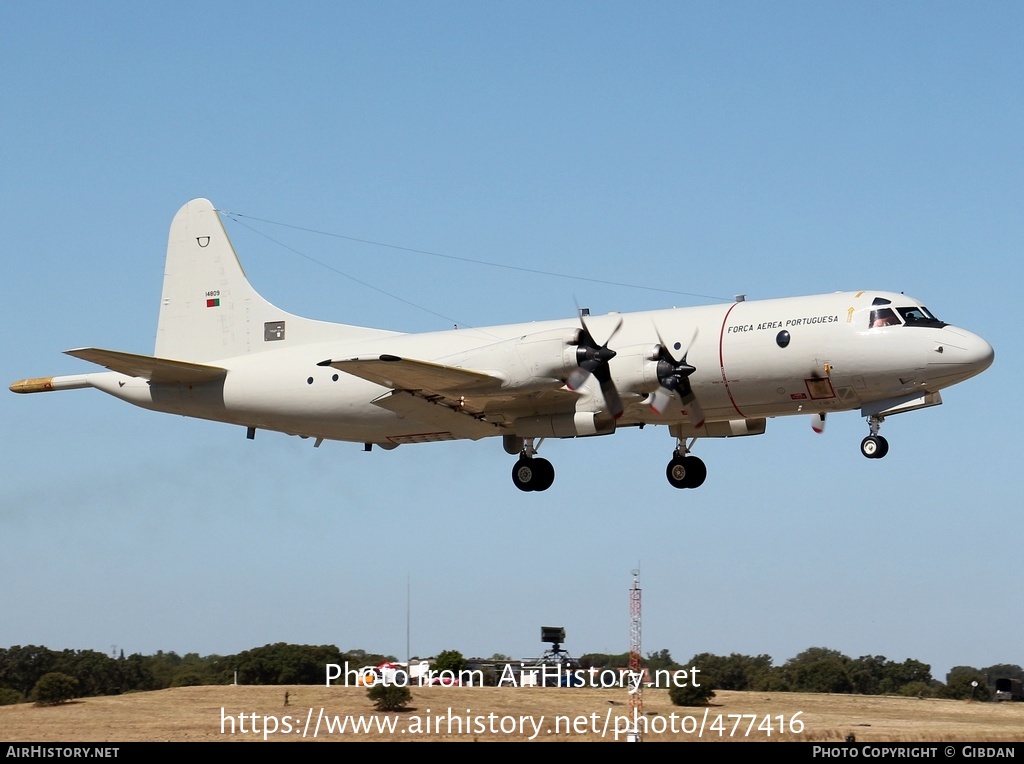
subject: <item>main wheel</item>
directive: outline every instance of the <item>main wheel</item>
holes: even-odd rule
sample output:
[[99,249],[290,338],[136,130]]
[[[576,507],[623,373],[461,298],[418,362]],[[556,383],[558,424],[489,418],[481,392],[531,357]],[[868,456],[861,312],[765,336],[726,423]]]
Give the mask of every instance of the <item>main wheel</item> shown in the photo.
[[861,450],[863,455],[868,458],[877,459],[882,458],[888,453],[889,447],[887,440],[883,436],[873,435],[864,438],[861,444]]
[[707,475],[707,468],[704,462],[696,456],[688,456],[683,459],[686,464],[688,476],[688,487],[693,488],[698,488],[705,482]]
[[555,473],[553,466],[548,460],[541,458],[528,458],[524,457],[519,459],[513,467],[512,476],[513,482],[518,489],[525,492],[536,491],[545,491],[553,484]]
[[677,489],[682,489],[687,487],[686,480],[687,472],[683,457],[676,456],[670,461],[666,469],[666,476],[670,484]]
[[520,458],[515,464],[512,471],[512,479],[515,486],[520,490],[526,492],[534,491],[535,474],[534,459]]
[[555,476],[555,471],[552,464],[548,460],[541,458],[532,458],[534,475],[533,486],[533,491],[544,491],[552,486]]
[[676,488],[696,488],[703,484],[707,475],[706,465],[699,458],[692,456],[676,456],[669,463],[666,470],[666,476],[671,485]]

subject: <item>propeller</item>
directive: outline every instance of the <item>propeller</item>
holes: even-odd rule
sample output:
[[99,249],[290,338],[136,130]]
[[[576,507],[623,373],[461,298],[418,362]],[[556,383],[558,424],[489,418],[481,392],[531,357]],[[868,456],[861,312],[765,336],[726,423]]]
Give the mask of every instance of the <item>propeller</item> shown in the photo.
[[687,355],[697,337],[698,332],[696,331],[681,359],[677,361],[669,351],[668,347],[655,326],[659,342],[657,358],[658,362],[656,372],[661,386],[651,395],[650,404],[652,410],[660,415],[667,409],[674,397],[678,395],[693,427],[702,427],[705,420],[704,412],[693,391],[689,378],[697,369],[687,362]]
[[583,386],[592,373],[597,379],[609,411],[616,420],[620,417],[625,409],[610,373],[609,362],[618,354],[607,346],[621,327],[623,320],[621,316],[605,343],[599,346],[591,333],[581,311],[579,317],[583,328],[578,337],[576,355],[578,366],[569,376],[565,386],[575,392]]

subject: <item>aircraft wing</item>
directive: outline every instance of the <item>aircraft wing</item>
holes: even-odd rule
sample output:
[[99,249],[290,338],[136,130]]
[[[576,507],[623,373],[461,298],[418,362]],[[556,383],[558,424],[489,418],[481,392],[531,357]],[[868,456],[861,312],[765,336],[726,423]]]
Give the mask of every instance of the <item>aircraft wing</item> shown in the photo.
[[464,433],[459,437],[485,437],[522,416],[570,412],[575,409],[578,394],[567,390],[559,381],[552,380],[550,387],[540,386],[527,390],[507,389],[503,379],[493,374],[389,355],[381,355],[322,361],[319,365],[332,367],[393,390],[372,402],[396,413],[447,427],[450,431]]
[[480,395],[499,391],[504,383],[501,378],[481,372],[389,355],[336,360],[327,360],[317,365],[332,367],[382,386],[398,390],[417,391],[440,394],[473,394]]
[[195,384],[223,378],[228,371],[221,367],[186,362],[96,348],[79,348],[65,351],[66,354],[103,366],[109,370],[132,376],[146,379],[155,384]]
[[494,435],[499,428],[483,419],[483,407],[472,400],[472,396],[483,396],[500,391],[503,379],[485,373],[390,355],[375,356],[323,361],[319,365],[332,367],[392,390],[373,401],[374,405],[431,425],[456,437],[475,439]]

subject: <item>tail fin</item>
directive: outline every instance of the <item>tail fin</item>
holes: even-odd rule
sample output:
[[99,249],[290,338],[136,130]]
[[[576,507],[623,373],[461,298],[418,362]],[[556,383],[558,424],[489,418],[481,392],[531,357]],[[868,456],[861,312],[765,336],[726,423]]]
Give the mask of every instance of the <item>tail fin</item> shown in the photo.
[[184,205],[174,217],[169,235],[162,296],[154,355],[160,358],[197,362],[206,362],[258,352],[320,341],[357,339],[392,334],[384,331],[311,320],[284,312],[263,299],[248,282],[216,210],[208,199],[195,199]]

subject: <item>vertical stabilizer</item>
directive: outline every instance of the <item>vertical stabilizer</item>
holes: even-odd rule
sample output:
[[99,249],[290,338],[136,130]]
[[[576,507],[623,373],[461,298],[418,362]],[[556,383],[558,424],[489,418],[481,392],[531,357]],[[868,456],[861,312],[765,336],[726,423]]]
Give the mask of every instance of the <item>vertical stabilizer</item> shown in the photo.
[[156,357],[194,362],[205,362],[318,341],[353,339],[391,333],[376,330],[310,320],[286,313],[263,299],[250,285],[239,262],[218,214],[211,201],[196,198],[183,206],[175,216],[170,228],[155,351]]

